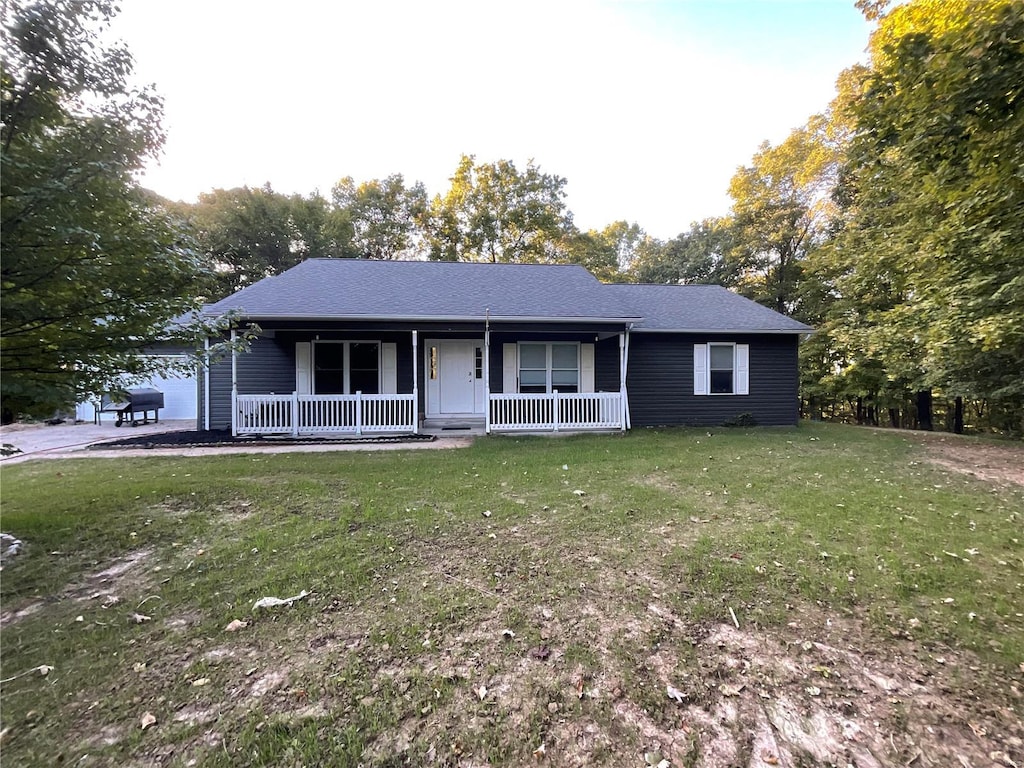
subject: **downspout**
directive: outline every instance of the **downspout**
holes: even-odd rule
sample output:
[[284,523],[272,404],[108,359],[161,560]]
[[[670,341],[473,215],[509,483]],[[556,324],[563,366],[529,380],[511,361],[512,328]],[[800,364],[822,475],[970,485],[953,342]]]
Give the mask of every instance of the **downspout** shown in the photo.
[[231,428],[233,437],[237,437],[237,398],[238,394],[237,385],[237,362],[236,339],[236,331],[233,326],[230,333],[231,347],[231,377],[232,381],[231,402]]
[[489,307],[485,311],[485,331],[484,344],[483,367],[485,406],[485,434],[490,434],[490,378],[489,374],[490,366],[490,341],[489,318]]
[[413,397],[413,430],[414,434],[419,434],[418,392],[418,330],[412,330],[412,369],[413,383],[412,387]]
[[210,345],[209,336],[204,337],[204,358],[203,389],[204,393],[203,412],[203,429],[209,432],[210,428]]

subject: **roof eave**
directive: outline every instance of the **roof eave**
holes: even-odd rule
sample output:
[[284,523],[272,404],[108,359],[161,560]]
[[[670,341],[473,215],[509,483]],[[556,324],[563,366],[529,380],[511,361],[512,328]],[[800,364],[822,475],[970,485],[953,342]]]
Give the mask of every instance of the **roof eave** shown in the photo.
[[633,332],[648,333],[676,333],[699,334],[743,334],[766,335],[807,334],[814,333],[815,329],[809,327],[800,329],[762,329],[740,328],[647,328],[640,326],[633,329]]
[[470,315],[328,315],[317,313],[291,313],[285,314],[249,312],[237,309],[223,312],[204,313],[204,316],[212,317],[231,311],[237,312],[239,319],[257,321],[335,321],[400,322],[483,322],[487,320],[491,322],[564,323],[602,323],[626,324],[639,322],[643,319],[639,317],[558,316],[526,316],[489,315],[482,314]]

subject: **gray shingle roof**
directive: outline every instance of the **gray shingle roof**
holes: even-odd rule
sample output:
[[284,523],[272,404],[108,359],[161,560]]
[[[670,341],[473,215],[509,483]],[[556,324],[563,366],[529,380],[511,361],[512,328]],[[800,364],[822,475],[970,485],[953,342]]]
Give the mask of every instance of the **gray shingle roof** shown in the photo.
[[296,319],[362,319],[433,320],[482,319],[487,311],[492,319],[529,319],[633,322],[637,331],[684,331],[778,333],[808,333],[811,328],[719,286],[697,285],[603,285],[582,266],[355,260],[351,259],[309,259],[279,275],[264,279],[206,308],[205,315],[218,315],[233,309],[251,320]]
[[492,318],[609,319],[637,318],[583,267],[572,265],[529,265],[446,262],[383,261],[344,259],[309,259],[277,276],[266,278],[212,305],[206,312],[216,314],[236,309],[248,318],[395,319],[436,319],[483,318],[488,309]]
[[605,287],[617,295],[643,318],[636,328],[641,331],[691,331],[726,332],[743,331],[757,333],[804,333],[813,331],[811,327],[717,285],[668,285],[616,284]]

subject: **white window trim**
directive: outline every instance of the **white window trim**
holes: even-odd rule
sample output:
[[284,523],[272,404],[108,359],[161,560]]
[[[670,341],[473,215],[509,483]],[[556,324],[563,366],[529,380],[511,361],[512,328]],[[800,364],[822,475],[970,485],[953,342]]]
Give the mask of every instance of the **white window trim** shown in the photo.
[[311,394],[316,394],[316,350],[318,345],[325,344],[340,344],[345,345],[344,356],[343,381],[343,394],[349,395],[355,393],[351,391],[350,380],[350,372],[351,356],[349,346],[353,344],[374,344],[377,348],[377,372],[378,376],[377,389],[378,393],[383,393],[383,362],[382,358],[383,342],[374,339],[358,340],[333,340],[327,339],[323,340],[317,339],[312,342],[312,352],[310,362],[310,386]]
[[[695,358],[701,357],[695,360],[695,396],[749,396],[749,345],[733,342],[722,342],[714,341],[695,345]],[[728,392],[712,392],[711,381],[712,377],[711,360],[711,350],[712,346],[731,347],[732,351],[732,389]],[[698,391],[701,384],[703,385],[703,391]]]
[[552,345],[567,346],[574,346],[576,350],[576,371],[577,377],[576,392],[583,392],[583,376],[580,351],[580,342],[564,341],[519,341],[517,345],[516,374],[517,392],[521,392],[520,374],[522,370],[521,349],[522,345],[545,345],[545,379],[546,393],[550,394],[555,389],[552,385]]

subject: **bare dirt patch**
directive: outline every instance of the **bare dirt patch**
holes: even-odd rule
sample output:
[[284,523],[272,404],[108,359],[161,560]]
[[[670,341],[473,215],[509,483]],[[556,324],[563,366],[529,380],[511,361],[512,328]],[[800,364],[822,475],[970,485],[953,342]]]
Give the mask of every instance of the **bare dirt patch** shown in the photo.
[[948,471],[975,476],[979,479],[1004,485],[1010,484],[1024,486],[1024,445],[1012,444],[997,444],[967,439],[949,435],[933,435],[923,440],[921,444],[926,458],[929,462]]
[[101,570],[85,576],[80,582],[69,584],[55,596],[44,601],[33,601],[16,609],[5,611],[0,615],[0,626],[10,626],[27,617],[36,613],[48,602],[58,602],[69,599],[81,602],[95,601],[106,609],[122,602],[122,594],[130,583],[130,591],[137,591],[141,584],[137,573],[138,566],[153,555],[153,549],[140,549],[117,559]]

